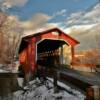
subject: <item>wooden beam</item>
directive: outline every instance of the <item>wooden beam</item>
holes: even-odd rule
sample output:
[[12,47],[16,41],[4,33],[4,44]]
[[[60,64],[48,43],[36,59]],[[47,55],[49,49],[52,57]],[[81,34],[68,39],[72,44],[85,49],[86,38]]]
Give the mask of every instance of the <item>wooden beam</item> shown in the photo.
[[75,60],[75,51],[74,46],[71,46],[71,56],[72,60],[71,61],[71,65],[73,65]]

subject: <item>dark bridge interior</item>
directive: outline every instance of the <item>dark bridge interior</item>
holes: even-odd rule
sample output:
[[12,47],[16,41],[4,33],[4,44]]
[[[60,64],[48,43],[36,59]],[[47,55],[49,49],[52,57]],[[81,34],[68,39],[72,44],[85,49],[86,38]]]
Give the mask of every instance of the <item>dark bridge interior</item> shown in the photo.
[[62,40],[54,40],[46,39],[44,40],[38,44],[37,49],[38,47],[37,51],[38,49],[38,53],[46,52],[49,51],[58,49],[58,48],[64,44],[66,44],[66,42]]
[[59,52],[58,48],[65,44],[66,44],[66,42],[62,40],[56,40],[50,39],[46,39],[37,44],[37,62],[39,65],[46,66],[53,66],[57,63],[59,63]]

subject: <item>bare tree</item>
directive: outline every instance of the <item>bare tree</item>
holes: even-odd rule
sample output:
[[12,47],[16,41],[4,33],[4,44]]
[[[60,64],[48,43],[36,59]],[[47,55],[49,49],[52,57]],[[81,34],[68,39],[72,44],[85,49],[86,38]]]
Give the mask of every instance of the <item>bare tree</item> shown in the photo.
[[14,59],[17,54],[18,47],[20,39],[21,39],[21,34],[22,36],[21,32],[21,28],[19,27],[19,23],[13,18],[11,18],[8,16],[2,13],[0,13],[0,63],[6,64],[13,63],[14,61]]
[[100,58],[100,49],[94,49],[92,50],[91,50],[87,52],[86,53],[85,55],[86,63],[97,65],[95,64],[99,64]]
[[2,60],[2,55],[3,51],[2,48],[4,45],[4,41],[3,37],[4,39],[3,29],[3,25],[5,22],[7,18],[7,15],[1,12],[0,15],[0,59],[1,63],[3,59]]

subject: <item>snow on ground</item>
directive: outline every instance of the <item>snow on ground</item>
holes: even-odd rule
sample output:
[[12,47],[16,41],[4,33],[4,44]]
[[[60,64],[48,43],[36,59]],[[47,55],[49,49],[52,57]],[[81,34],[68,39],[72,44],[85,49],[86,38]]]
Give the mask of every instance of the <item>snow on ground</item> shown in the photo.
[[64,90],[59,90],[58,93],[54,93],[54,90],[52,80],[49,79],[46,83],[46,84],[41,83],[39,80],[35,80],[30,82],[28,86],[24,87],[25,91],[21,90],[14,92],[13,96],[13,100],[84,100],[85,96],[81,93],[77,91],[72,89],[64,84],[60,82],[58,82],[59,86],[61,86],[68,90],[69,91],[70,91],[73,93],[71,94]]
[[8,71],[1,69],[0,68],[0,73],[8,73],[10,71]]

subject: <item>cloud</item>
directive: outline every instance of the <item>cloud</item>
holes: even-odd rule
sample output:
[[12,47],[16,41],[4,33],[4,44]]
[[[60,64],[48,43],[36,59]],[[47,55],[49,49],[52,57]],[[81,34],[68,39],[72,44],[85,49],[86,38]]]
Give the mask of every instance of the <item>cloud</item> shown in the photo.
[[74,34],[72,33],[76,34],[75,33],[79,34],[85,31],[90,29],[96,25],[97,24],[93,24],[91,25],[75,25],[71,27],[64,29],[65,32],[69,34]]
[[58,27],[58,23],[45,23],[43,26],[34,28],[35,29],[25,30],[24,30],[23,34],[24,32],[23,36],[27,36],[27,35],[40,32],[46,30],[56,27]]
[[92,11],[89,12],[84,15],[84,19],[87,19],[85,18],[90,19],[90,21],[96,22],[100,22],[100,3],[98,4],[94,7],[93,7]]
[[7,8],[8,9],[14,6],[23,6],[29,1],[27,0],[0,0],[0,7],[4,12]]
[[[79,50],[87,50],[96,48],[100,48],[100,38],[99,40],[100,36],[100,33],[99,35],[100,29],[100,24],[96,24],[98,25],[93,26],[92,27],[92,28],[91,28],[87,30],[83,30],[83,28],[80,28],[71,30],[71,34],[69,34],[80,42],[80,43],[77,47],[76,49]],[[86,27],[91,27],[90,25]],[[86,26],[84,27],[85,29]]]
[[23,21],[19,22],[21,23],[21,26],[24,30],[24,35],[32,34],[38,32],[45,30],[52,29],[50,28],[58,27],[60,23],[50,23],[48,22],[51,18],[52,20],[52,16],[48,16],[47,14],[42,13],[38,13],[34,15],[33,16],[30,20],[26,21],[21,22]]
[[32,29],[36,29],[41,27],[48,22],[51,18],[51,17],[43,13],[38,13],[34,15],[33,16],[30,20],[21,22],[22,27],[28,30]]
[[87,11],[77,12],[73,13],[67,18],[66,23],[67,25],[71,25],[72,27],[72,25],[81,24],[93,24],[100,23],[100,17],[99,19],[100,13],[100,3],[98,3],[98,4],[94,6],[91,10]]
[[12,15],[8,16],[8,20],[13,20],[11,21],[15,22],[16,25],[13,26],[17,26],[14,28],[17,30],[14,30],[18,32],[19,31],[23,33],[25,33],[25,35],[32,34],[36,32],[43,31],[41,30],[46,30],[54,27],[58,27],[58,24],[60,23],[51,23],[47,22],[53,17],[51,16],[46,15],[48,14],[41,13],[37,13],[33,15],[32,18],[28,19],[30,20],[23,21],[19,20],[19,17],[17,16]]
[[83,12],[75,12],[77,13],[73,13],[69,16],[71,17],[68,17],[67,22],[67,24],[73,24],[78,22],[79,21],[79,17],[82,16]]
[[66,9],[62,9],[62,10],[55,12],[52,17],[53,18],[57,16],[66,16],[67,9],[66,11]]

